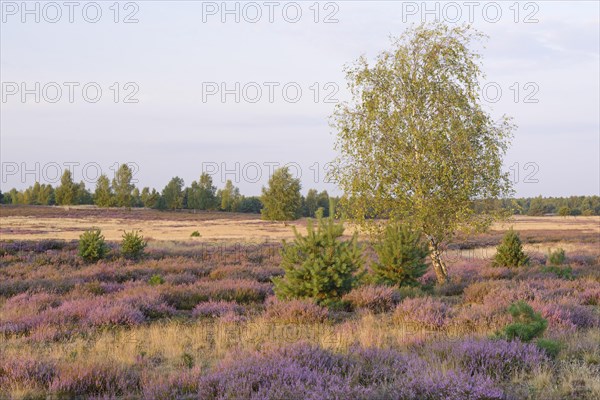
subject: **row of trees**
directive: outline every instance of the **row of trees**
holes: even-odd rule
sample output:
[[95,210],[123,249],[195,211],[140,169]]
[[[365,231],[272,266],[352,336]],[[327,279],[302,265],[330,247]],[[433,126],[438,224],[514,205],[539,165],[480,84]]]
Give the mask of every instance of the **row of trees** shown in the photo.
[[172,178],[161,192],[145,187],[140,191],[132,182],[133,174],[131,168],[123,163],[111,181],[106,175],[99,176],[93,193],[86,188],[84,182],[75,183],[69,170],[63,172],[60,185],[55,188],[48,184],[36,183],[23,191],[12,190],[7,193],[0,193],[0,201],[5,204],[44,205],[79,205],[94,204],[99,207],[143,207],[164,210],[190,209],[195,210],[217,210],[229,212],[258,213],[262,211],[265,219],[274,220],[290,220],[302,217],[314,217],[319,208],[323,209],[324,215],[329,215],[330,203],[334,203],[335,199],[331,199],[326,191],[319,192],[311,188],[305,197],[300,193],[301,187],[300,182],[292,176],[288,169],[277,170],[270,179],[268,188],[264,188],[262,196],[243,196],[238,189],[229,179],[222,189],[217,189],[208,173],[203,173],[197,181],[193,181],[189,187],[185,187],[184,180],[178,177]]
[[[264,219],[275,220],[291,220],[301,217],[314,217],[318,209],[323,209],[323,216],[330,216],[338,198],[330,197],[326,191],[319,192],[310,188],[305,196],[301,195],[301,183],[285,168],[277,170],[270,179],[268,187],[263,188],[262,196],[243,196],[238,189],[229,179],[221,190],[213,185],[212,177],[204,172],[197,181],[193,181],[189,187],[185,187],[183,179],[174,176],[161,192],[145,186],[141,191],[132,184],[132,170],[124,163],[111,181],[105,174],[98,178],[94,192],[89,191],[83,182],[74,182],[70,171],[66,170],[63,174],[60,185],[55,188],[48,184],[37,183],[22,191],[13,189],[6,193],[0,192],[0,203],[7,204],[38,205],[96,205],[100,207],[144,207],[165,210],[187,209],[204,210],[218,210],[231,212],[254,213],[263,213]],[[531,198],[500,199],[496,206],[517,215],[538,216],[552,214],[564,216],[591,215],[600,215],[600,196],[543,197],[539,196]],[[482,204],[475,209],[486,207]]]

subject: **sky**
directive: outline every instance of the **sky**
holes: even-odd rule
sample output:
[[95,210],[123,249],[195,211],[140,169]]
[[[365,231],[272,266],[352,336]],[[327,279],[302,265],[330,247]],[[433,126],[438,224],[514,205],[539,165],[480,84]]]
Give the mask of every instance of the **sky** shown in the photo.
[[258,195],[275,167],[286,165],[301,180],[304,194],[310,187],[340,195],[339,189],[325,178],[329,163],[335,156],[335,132],[328,123],[336,103],[349,99],[343,68],[362,55],[372,60],[409,26],[436,19],[451,25],[467,23],[489,36],[483,55],[482,97],[484,106],[493,117],[512,116],[517,127],[503,169],[511,174],[517,197],[587,195],[600,195],[600,86],[599,1],[472,2],[342,1],[253,2],[151,1],[42,2],[2,1],[0,32],[0,80],[2,84],[0,119],[1,190],[22,189],[38,181],[56,184],[65,168],[71,168],[75,179],[92,189],[100,172],[112,177],[121,162],[132,166],[137,186],[162,189],[173,176],[180,176],[188,185],[206,171],[219,188],[230,178],[244,195]]

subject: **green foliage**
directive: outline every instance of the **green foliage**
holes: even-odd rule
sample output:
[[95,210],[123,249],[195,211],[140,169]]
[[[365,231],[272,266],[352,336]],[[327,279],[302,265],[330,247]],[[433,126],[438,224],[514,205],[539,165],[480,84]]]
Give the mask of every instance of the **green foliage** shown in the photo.
[[79,186],[73,182],[71,171],[68,169],[66,169],[63,174],[61,178],[61,185],[57,187],[55,191],[55,195],[56,201],[58,205],[71,205],[76,204],[78,190]]
[[89,229],[79,236],[78,253],[86,262],[95,262],[105,257],[108,251],[108,247],[102,234],[100,229]]
[[242,197],[238,188],[234,186],[231,180],[227,180],[224,188],[217,193],[217,198],[220,198],[220,206],[221,210],[225,211],[234,212],[238,211]]
[[313,225],[313,221],[309,220],[307,228],[307,235],[303,236],[294,228],[295,238],[293,244],[287,244],[284,240],[281,252],[282,258],[281,266],[285,272],[285,276],[273,278],[276,296],[285,299],[298,298],[309,298],[320,304],[331,304],[353,288],[361,277],[358,273],[364,263],[356,234],[348,241],[339,241],[344,229],[343,224],[338,224],[329,218],[324,218],[319,214],[316,230]]
[[558,209],[558,215],[565,217],[569,215],[570,215],[570,210],[568,206],[563,206]]
[[111,188],[109,179],[106,175],[102,174],[98,179],[96,183],[96,188],[94,194],[94,203],[99,207],[109,207],[113,205],[114,198],[113,200],[114,195]]
[[374,263],[372,267],[375,277],[375,282],[395,286],[417,286],[419,278],[424,275],[427,269],[427,265],[425,259],[429,253],[427,244],[423,243],[419,232],[413,231],[406,226],[395,223],[390,223],[386,228],[383,236],[380,240],[374,247],[378,257],[378,262]]
[[564,345],[559,341],[550,339],[542,338],[538,338],[535,343],[536,343],[537,347],[544,351],[550,358],[556,358],[562,349]]
[[[173,210],[183,208],[183,189],[184,183],[183,179],[178,177],[174,177],[165,187],[162,192],[162,199],[164,208]],[[160,207],[160,198],[156,205]]]
[[275,170],[269,181],[269,187],[262,189],[261,201],[263,204],[263,209],[261,210],[262,218],[266,220],[281,221],[293,220],[298,218],[301,211],[302,201],[300,180],[293,177],[286,166]]
[[[411,28],[394,43],[392,50],[382,52],[371,65],[365,56],[347,69],[347,80],[352,96],[352,101],[339,104],[333,117],[333,124],[338,133],[336,146],[340,154],[334,163],[331,175],[345,193],[343,209],[360,224],[369,226],[374,217],[388,217],[406,222],[423,232],[430,244],[433,266],[440,283],[447,281],[447,271],[441,257],[440,244],[452,236],[458,229],[483,230],[505,213],[494,205],[494,200],[506,197],[511,193],[511,183],[508,174],[502,171],[502,162],[514,126],[506,116],[498,120],[487,112],[480,97],[480,85],[483,75],[479,61],[481,55],[470,47],[483,36],[465,26],[450,27],[438,23]],[[483,206],[477,213],[472,205],[477,198]]]
[[200,231],[193,231],[190,236],[193,237],[199,237],[201,236],[199,232]]
[[523,251],[523,247],[518,233],[511,228],[504,236],[502,241],[497,248],[497,252],[494,259],[493,264],[495,266],[510,267],[521,267],[529,264],[529,258]]
[[119,207],[131,207],[133,199],[132,196],[132,192],[135,186],[130,182],[132,181],[133,173],[130,167],[126,164],[122,164],[117,171],[112,182],[112,186],[114,190],[115,194],[115,205]]
[[148,280],[148,284],[152,286],[155,286],[163,284],[165,282],[164,278],[160,275],[159,274],[155,274]]
[[567,280],[573,280],[574,278],[572,267],[568,266],[563,267],[555,265],[552,265],[548,266],[542,267],[541,271],[547,273],[551,273],[555,275],[559,278]]
[[501,335],[509,340],[518,339],[524,342],[528,342],[537,337],[541,337],[546,329],[548,324],[547,320],[542,317],[540,313],[536,313],[529,304],[523,301],[518,301],[510,306],[508,311],[513,318],[514,322],[506,326],[503,330]]
[[239,206],[237,211],[244,213],[255,213],[257,214],[261,212],[263,205],[259,197],[253,196],[248,197],[242,196]]
[[191,209],[206,210],[213,210],[217,208],[216,186],[213,186],[212,177],[207,173],[202,173],[199,180],[192,182],[191,186],[188,190],[187,208]]
[[140,200],[143,206],[147,208],[157,208],[159,204],[161,197],[160,193],[155,189],[153,188],[151,192],[148,187],[144,187],[140,195]]
[[122,236],[121,249],[121,253],[125,258],[134,259],[138,259],[142,256],[147,245],[147,243],[142,235],[138,231],[134,231],[128,232],[125,231]]
[[566,257],[564,249],[560,248],[557,249],[553,251],[549,251],[548,256],[546,262],[547,265],[555,265],[555,266],[564,264],[566,260]]

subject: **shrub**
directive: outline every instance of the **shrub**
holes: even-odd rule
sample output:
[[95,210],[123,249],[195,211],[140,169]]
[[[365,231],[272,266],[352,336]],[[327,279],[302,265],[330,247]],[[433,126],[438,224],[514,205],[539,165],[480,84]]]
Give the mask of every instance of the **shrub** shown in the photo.
[[190,236],[193,237],[199,237],[201,236],[199,232],[200,231],[193,231]]
[[562,267],[555,265],[549,265],[551,266],[542,267],[541,271],[545,273],[551,273],[555,275],[559,278],[569,280],[573,280],[574,278],[573,271],[571,267],[570,266]]
[[309,298],[321,304],[333,302],[351,290],[356,284],[359,278],[356,274],[364,262],[357,241],[356,233],[350,241],[338,241],[344,230],[343,224],[336,224],[332,218],[324,218],[319,214],[317,230],[313,226],[312,220],[308,222],[307,231],[307,236],[302,236],[294,227],[295,239],[293,244],[284,243],[281,251],[282,261],[281,266],[285,272],[284,277],[276,277],[272,279],[275,286],[275,292],[279,298],[285,299],[298,298]]
[[122,255],[127,258],[132,259],[138,259],[142,256],[147,243],[142,235],[137,231],[133,231],[129,232],[124,232],[122,237],[121,250]]
[[396,308],[393,316],[396,321],[414,326],[415,328],[430,329],[434,330],[443,328],[447,325],[451,310],[449,306],[439,300],[429,297],[421,298],[408,298],[402,301]]
[[304,300],[297,300],[281,301],[272,296],[267,301],[265,314],[264,315],[266,319],[273,322],[294,324],[299,323],[322,323],[326,321],[328,317],[328,312],[327,308],[317,305],[310,301]]
[[160,275],[159,274],[155,274],[148,280],[148,284],[152,286],[156,286],[165,283],[165,282],[164,278]]
[[202,302],[196,305],[193,310],[192,314],[194,317],[205,318],[215,318],[223,316],[229,313],[233,313],[237,315],[240,315],[244,313],[244,306],[239,305],[235,302],[227,301],[210,301],[206,302]]
[[376,283],[382,283],[394,286],[416,286],[419,284],[418,279],[425,274],[427,267],[425,259],[429,253],[427,244],[422,242],[420,232],[412,231],[408,227],[397,224],[389,224],[386,229],[382,239],[374,246],[379,260],[372,267],[375,277]]
[[390,311],[400,301],[401,297],[397,290],[391,287],[379,286],[364,286],[354,289],[343,297],[343,300],[351,304],[353,308],[362,308],[370,310],[374,312],[383,312]]
[[543,334],[547,327],[548,323],[546,319],[544,319],[540,313],[536,313],[530,305],[523,301],[518,301],[510,306],[508,310],[513,318],[514,322],[506,326],[503,330],[503,336],[511,340],[517,338],[524,342],[528,342],[537,337],[539,337]]
[[559,248],[553,251],[549,251],[548,256],[546,262],[547,265],[556,266],[565,264],[566,258],[564,249],[560,248]]
[[556,340],[542,338],[536,339],[536,344],[539,349],[545,352],[548,356],[555,359],[563,347],[562,343]]
[[87,262],[95,262],[105,257],[108,251],[108,247],[105,242],[105,238],[101,233],[101,229],[91,229],[86,231],[79,237],[78,254]]
[[497,248],[497,252],[495,256],[493,264],[494,266],[509,267],[517,267],[524,266],[529,264],[529,257],[524,253],[521,241],[518,233],[511,228],[505,235],[501,243]]

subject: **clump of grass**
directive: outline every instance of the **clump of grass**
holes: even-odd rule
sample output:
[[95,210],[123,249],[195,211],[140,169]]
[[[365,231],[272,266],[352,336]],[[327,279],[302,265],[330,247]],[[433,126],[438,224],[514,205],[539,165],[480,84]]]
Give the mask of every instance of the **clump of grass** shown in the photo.
[[195,230],[197,231],[193,231],[190,236],[193,237],[201,237],[200,233],[198,232],[200,231]]
[[155,274],[148,280],[148,284],[152,286],[155,286],[163,284],[165,282],[164,278],[160,275],[159,274]]

